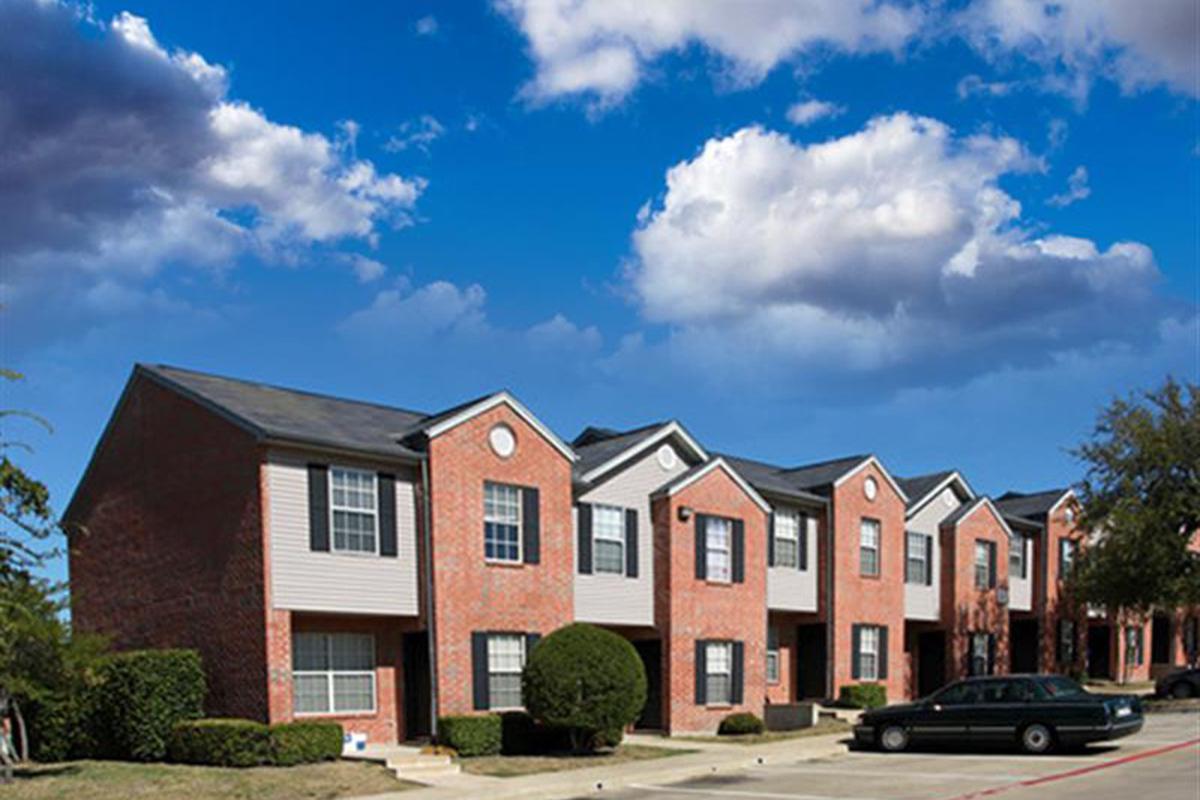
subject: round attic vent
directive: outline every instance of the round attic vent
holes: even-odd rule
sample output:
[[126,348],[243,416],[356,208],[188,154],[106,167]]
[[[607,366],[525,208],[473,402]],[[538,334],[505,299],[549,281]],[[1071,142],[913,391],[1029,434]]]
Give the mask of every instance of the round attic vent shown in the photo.
[[673,469],[677,465],[678,461],[677,455],[674,449],[668,444],[664,444],[657,450],[657,460],[660,466],[665,470]]
[[488,438],[491,449],[502,458],[506,458],[512,455],[515,450],[516,444],[515,435],[511,428],[505,424],[497,424],[490,430]]
[[864,493],[867,499],[872,501],[877,497],[878,487],[877,483],[873,477],[867,477],[865,480],[863,485]]

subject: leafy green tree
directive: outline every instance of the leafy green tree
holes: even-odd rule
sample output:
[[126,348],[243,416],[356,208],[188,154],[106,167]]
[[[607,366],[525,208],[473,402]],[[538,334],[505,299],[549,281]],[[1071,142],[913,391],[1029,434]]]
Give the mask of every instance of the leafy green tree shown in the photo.
[[[59,525],[51,508],[48,489],[43,483],[31,477],[10,458],[10,453],[19,450],[30,451],[30,447],[26,442],[9,438],[8,432],[0,429],[0,575],[15,573],[27,575],[60,552],[49,543],[59,531]],[[0,409],[0,424],[6,427],[13,420],[22,419],[32,422],[50,431],[50,424],[46,420],[28,411]],[[21,374],[7,369],[0,369],[0,379],[11,381],[22,380]]]
[[1200,531],[1200,385],[1179,383],[1170,378],[1158,389],[1114,400],[1099,416],[1090,440],[1072,452],[1087,465],[1087,474],[1079,489],[1082,524],[1096,534],[1081,554],[1070,578],[1073,596],[1079,600],[1117,610],[1129,620],[1142,620],[1155,608],[1169,608],[1200,603],[1200,556],[1189,546]]

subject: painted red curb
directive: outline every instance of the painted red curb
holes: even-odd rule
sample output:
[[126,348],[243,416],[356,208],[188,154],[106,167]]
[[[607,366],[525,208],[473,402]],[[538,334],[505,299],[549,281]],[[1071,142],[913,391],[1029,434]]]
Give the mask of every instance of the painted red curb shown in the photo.
[[1031,787],[1070,778],[1160,755],[1177,750],[1200,744],[1200,738],[1198,738],[1169,745],[1107,761],[1067,771],[1025,780],[953,797],[947,800],[974,800],[978,798],[990,797],[1014,789]]

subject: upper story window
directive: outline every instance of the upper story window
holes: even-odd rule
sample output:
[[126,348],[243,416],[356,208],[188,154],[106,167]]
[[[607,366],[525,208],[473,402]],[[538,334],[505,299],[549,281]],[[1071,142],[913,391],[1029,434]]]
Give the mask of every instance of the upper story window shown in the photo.
[[926,585],[930,584],[930,565],[931,555],[929,551],[929,537],[921,533],[907,532],[907,551],[906,581],[911,584]]
[[488,662],[488,696],[491,709],[517,709],[523,706],[521,679],[526,656],[526,637],[518,634],[493,634],[488,636],[487,644]]
[[727,582],[731,581],[731,551],[732,525],[730,520],[719,517],[707,517],[705,521],[705,547],[706,575],[707,579],[712,581]]
[[1075,557],[1078,547],[1078,542],[1071,539],[1059,539],[1059,578],[1065,578],[1069,573]]
[[1010,544],[1009,557],[1009,572],[1010,578],[1025,579],[1026,575],[1025,541],[1024,537],[1018,536],[1012,540]]
[[877,520],[865,518],[861,520],[860,535],[860,574],[866,576],[878,576],[880,572],[880,543],[881,523]]
[[730,705],[732,698],[732,642],[708,642],[705,647],[706,689],[705,702],[709,705]]
[[594,505],[592,511],[593,555],[593,570],[597,573],[605,573],[621,575],[625,573],[625,510],[614,506]]
[[330,502],[333,538],[332,547],[333,551],[377,553],[378,512],[377,503],[376,473],[354,469],[334,467],[330,469]]
[[996,543],[983,540],[976,540],[975,545],[974,574],[976,589],[983,590],[995,587],[996,583]]
[[783,567],[798,568],[800,564],[800,533],[802,521],[802,516],[795,510],[781,509],[775,512],[774,531],[774,562],[775,566]]
[[347,633],[296,633],[293,638],[293,706],[296,714],[349,713],[372,713],[375,707],[374,639],[370,634]]
[[487,482],[484,486],[484,523],[485,557],[489,560],[509,562],[521,562],[521,493],[518,487],[502,484]]

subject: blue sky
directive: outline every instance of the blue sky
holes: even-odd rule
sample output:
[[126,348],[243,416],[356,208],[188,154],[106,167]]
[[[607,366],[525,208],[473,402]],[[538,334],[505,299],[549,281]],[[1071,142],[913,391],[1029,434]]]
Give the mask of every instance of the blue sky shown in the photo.
[[568,439],[586,424],[629,425],[675,416],[711,448],[789,464],[872,450],[900,475],[958,466],[985,493],[1067,484],[1080,476],[1066,449],[1079,442],[1111,395],[1151,386],[1168,374],[1200,380],[1200,192],[1196,7],[1188,0],[1145,3],[1006,0],[959,2],[672,2],[252,3],[95,2],[90,8],[31,0],[0,0],[0,141],[0,278],[2,361],[27,377],[4,388],[3,405],[42,413],[56,430],[5,428],[36,448],[21,459],[64,507],[134,362],[160,362],[430,411],[506,386]]

